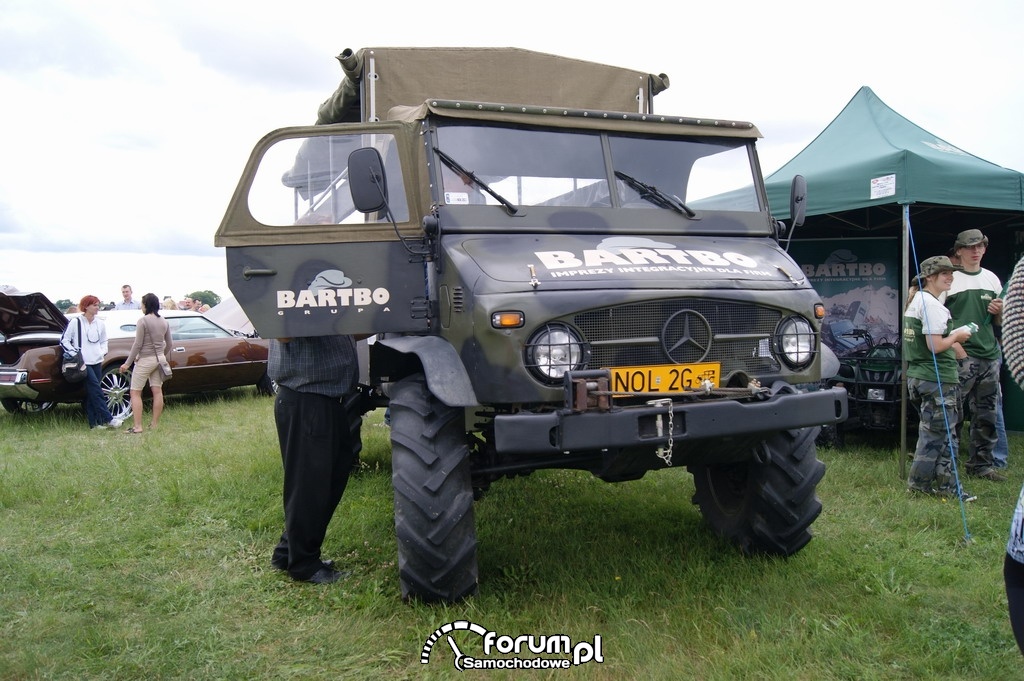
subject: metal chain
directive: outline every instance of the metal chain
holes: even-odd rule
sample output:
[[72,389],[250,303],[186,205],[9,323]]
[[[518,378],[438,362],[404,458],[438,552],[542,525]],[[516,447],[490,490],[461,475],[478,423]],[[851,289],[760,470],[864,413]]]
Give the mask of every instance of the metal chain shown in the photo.
[[[671,399],[663,398],[664,399],[651,400],[646,403],[651,406],[666,406],[668,415],[668,423],[667,446],[659,446],[656,451],[658,457],[664,461],[667,467],[672,467],[672,460],[674,441],[674,436],[673,432],[674,424],[674,420],[673,403]],[[657,434],[659,438],[664,436],[663,422],[660,417],[656,420]]]
[[674,414],[671,403],[667,406],[668,412],[668,432],[667,451],[665,452],[665,456],[662,457],[668,467],[672,467],[672,458],[674,442],[673,420]]

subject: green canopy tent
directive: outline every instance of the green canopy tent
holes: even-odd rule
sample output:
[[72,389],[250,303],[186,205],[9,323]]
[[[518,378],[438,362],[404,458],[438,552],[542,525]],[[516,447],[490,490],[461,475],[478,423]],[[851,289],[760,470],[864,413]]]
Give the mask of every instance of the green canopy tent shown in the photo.
[[970,154],[928,132],[891,109],[867,87],[862,87],[837,117],[800,153],[765,179],[773,216],[787,220],[791,177],[801,173],[808,182],[807,223],[796,231],[794,238],[848,238],[862,236],[914,236],[918,259],[947,252],[959,231],[977,227],[1003,248],[991,248],[985,264],[1006,279],[1020,255],[1013,250],[1024,248],[1024,174],[994,164]]
[[807,221],[793,236],[794,242],[819,239],[852,239],[858,237],[893,237],[900,266],[898,310],[903,310],[903,296],[920,260],[932,255],[947,253],[960,230],[980,228],[993,242],[984,263],[1005,281],[1024,250],[1024,174],[985,161],[928,132],[888,107],[867,87],[862,87],[833,121],[799,154],[766,178],[768,198],[777,219],[789,218],[790,179],[799,173],[807,179]]
[[1019,223],[1024,207],[1024,174],[1003,168],[970,154],[928,132],[889,108],[869,87],[862,87],[837,117],[799,154],[766,178],[769,201],[777,218],[788,218],[789,182],[794,174],[803,174],[808,180],[807,216],[823,216],[824,220],[809,220],[807,231],[840,229],[857,232],[899,226],[902,212],[895,206],[915,204],[914,213],[929,213],[939,206],[945,214],[982,216],[970,226],[996,226],[1014,220]]

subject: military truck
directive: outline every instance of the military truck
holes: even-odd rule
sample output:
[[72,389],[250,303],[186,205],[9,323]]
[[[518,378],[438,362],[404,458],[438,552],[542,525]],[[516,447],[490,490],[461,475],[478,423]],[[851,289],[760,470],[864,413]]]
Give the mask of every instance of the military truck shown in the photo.
[[[815,490],[825,471],[813,444],[819,426],[845,420],[847,405],[843,389],[820,389],[822,301],[782,246],[789,229],[771,217],[754,144],[760,132],[749,122],[654,114],[653,97],[669,85],[668,77],[512,48],[367,48],[339,55],[344,75],[336,92],[319,107],[317,124],[276,130],[256,144],[218,231],[215,244],[225,247],[230,288],[263,337],[375,334],[369,349],[369,382],[390,408],[395,523],[402,597],[453,602],[479,589],[474,504],[494,481],[546,469],[578,469],[610,482],[636,481],[649,471],[685,466],[693,477],[695,503],[712,529],[748,553],[793,554],[805,546],[821,506]],[[800,221],[806,184],[795,177],[792,214]]]

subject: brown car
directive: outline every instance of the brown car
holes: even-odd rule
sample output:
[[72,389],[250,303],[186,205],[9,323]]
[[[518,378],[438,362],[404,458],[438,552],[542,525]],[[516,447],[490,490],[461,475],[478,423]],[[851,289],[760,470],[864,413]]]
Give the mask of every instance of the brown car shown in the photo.
[[[60,373],[61,349],[58,342],[66,326],[74,321],[75,315],[68,318],[41,293],[0,293],[0,404],[9,412],[43,411],[58,403],[83,402],[84,384],[68,384]],[[254,384],[262,394],[274,394],[275,386],[266,374],[269,340],[246,337],[223,328],[199,313],[179,310],[163,310],[159,313],[169,322],[173,343],[170,354],[173,377],[164,384],[164,395],[211,391]],[[119,374],[118,369],[127,357],[134,341],[136,324],[142,313],[138,310],[111,310],[98,313],[108,329],[108,352],[103,363],[101,385],[113,417],[122,419],[130,416],[130,374]]]

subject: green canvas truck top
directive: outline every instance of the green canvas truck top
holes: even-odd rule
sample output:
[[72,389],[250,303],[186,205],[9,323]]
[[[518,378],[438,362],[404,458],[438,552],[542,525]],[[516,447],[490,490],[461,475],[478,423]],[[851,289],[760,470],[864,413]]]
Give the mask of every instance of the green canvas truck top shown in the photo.
[[387,47],[383,48],[346,49],[337,57],[345,74],[336,91],[319,108],[317,124],[385,120],[393,107],[419,104],[431,98],[528,104],[645,113],[651,113],[653,96],[669,87],[669,77],[515,48],[478,48],[456,47],[418,48]]

